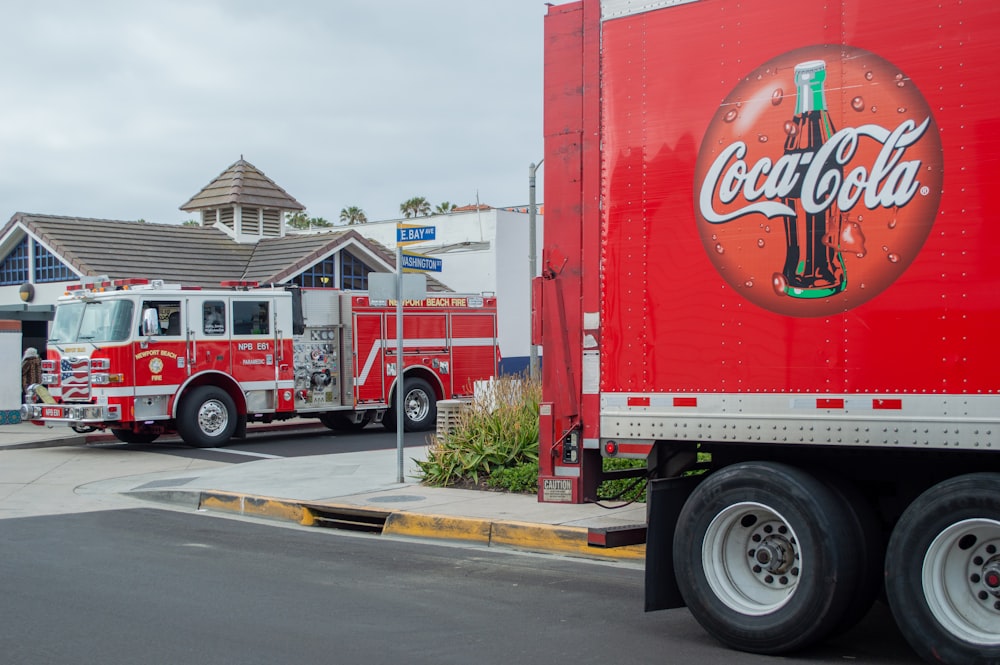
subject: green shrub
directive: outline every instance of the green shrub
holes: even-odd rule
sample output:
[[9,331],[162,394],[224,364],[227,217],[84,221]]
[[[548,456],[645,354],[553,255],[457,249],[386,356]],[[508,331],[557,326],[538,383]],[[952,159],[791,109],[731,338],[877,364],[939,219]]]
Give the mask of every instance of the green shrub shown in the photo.
[[538,466],[537,462],[520,463],[515,466],[495,469],[491,474],[487,482],[489,487],[518,493],[538,493]]
[[538,454],[538,407],[541,396],[541,382],[520,375],[500,377],[494,380],[490,398],[473,401],[460,415],[454,431],[434,437],[428,449],[426,461],[415,460],[419,468],[422,482],[431,486],[473,485],[478,486],[497,470],[534,464],[537,472]]
[[[625,478],[603,481],[597,490],[598,500],[630,501],[645,502],[646,480],[642,477],[636,478]],[[603,471],[637,468],[644,468],[646,464],[646,459],[616,458],[603,458]]]

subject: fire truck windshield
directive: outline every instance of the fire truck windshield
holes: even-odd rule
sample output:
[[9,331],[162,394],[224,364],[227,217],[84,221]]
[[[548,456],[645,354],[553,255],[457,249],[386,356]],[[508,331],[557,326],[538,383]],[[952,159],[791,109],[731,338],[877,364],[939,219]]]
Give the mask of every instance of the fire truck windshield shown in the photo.
[[92,300],[85,302],[76,302],[61,304],[56,309],[49,340],[50,343],[69,343],[85,341],[92,342],[114,342],[127,340],[132,326],[133,310],[133,302],[129,300],[120,300],[108,301]]

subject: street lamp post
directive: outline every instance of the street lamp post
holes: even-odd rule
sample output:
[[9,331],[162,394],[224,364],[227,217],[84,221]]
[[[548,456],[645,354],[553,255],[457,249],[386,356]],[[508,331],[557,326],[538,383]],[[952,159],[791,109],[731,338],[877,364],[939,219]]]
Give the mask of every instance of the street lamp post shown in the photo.
[[[536,164],[532,162],[529,166],[529,204],[528,208],[529,216],[529,313],[533,297],[532,283],[536,276],[537,267],[536,228],[536,172],[543,162],[544,158]],[[538,350],[535,344],[530,339],[529,332],[529,377],[537,380],[539,372]],[[531,324],[529,315],[529,330]]]

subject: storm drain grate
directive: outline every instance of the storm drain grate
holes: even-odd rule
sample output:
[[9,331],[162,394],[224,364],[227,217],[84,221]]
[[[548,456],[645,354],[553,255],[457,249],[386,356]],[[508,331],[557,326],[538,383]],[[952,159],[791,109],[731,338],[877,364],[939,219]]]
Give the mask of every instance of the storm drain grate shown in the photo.
[[313,525],[318,527],[381,534],[386,521],[390,513],[385,511],[357,509],[346,507],[341,508],[326,506],[307,506],[313,517]]

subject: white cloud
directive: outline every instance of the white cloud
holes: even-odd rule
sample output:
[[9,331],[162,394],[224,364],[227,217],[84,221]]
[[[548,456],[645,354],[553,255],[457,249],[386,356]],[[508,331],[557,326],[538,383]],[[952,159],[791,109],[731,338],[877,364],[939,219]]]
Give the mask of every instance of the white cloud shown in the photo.
[[0,88],[0,199],[8,210],[125,219],[180,222],[189,216],[176,208],[242,155],[308,207],[310,214],[336,219],[342,206],[359,205],[374,219],[397,217],[399,202],[416,195],[463,204],[479,199],[494,206],[524,203],[527,197],[527,164],[542,157],[542,33],[545,4],[531,0],[508,0],[504,2],[317,0],[284,2],[223,0],[158,3],[95,0],[91,2],[11,3],[0,31]]

